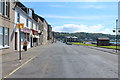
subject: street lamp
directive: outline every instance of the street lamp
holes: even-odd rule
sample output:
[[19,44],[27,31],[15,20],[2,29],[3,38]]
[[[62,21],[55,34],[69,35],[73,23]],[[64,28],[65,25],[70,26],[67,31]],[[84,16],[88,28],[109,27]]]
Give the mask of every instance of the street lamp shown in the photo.
[[116,21],[116,28],[114,28],[113,32],[115,33],[116,31],[116,54],[117,52],[117,48],[118,44],[117,46],[118,40],[117,42],[118,38],[118,33],[120,33],[120,28],[118,28],[118,18]]

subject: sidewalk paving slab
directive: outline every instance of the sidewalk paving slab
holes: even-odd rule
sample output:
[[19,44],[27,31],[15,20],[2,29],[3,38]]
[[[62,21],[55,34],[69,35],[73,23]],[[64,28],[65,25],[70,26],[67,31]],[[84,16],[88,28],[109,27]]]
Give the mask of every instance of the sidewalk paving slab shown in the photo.
[[[15,52],[2,55],[2,78],[3,78],[9,74],[11,72],[20,66],[33,57],[37,56],[39,54],[44,52],[48,47],[48,45],[40,45],[42,46],[38,46],[33,48],[28,49],[28,51],[24,52],[26,51],[22,51],[22,60],[19,60],[19,52]],[[40,53],[36,53],[38,52],[38,49]]]

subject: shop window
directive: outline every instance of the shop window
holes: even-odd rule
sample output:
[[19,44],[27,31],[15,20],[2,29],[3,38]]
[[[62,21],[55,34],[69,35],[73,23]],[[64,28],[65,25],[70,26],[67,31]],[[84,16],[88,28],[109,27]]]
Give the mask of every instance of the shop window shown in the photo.
[[25,33],[21,32],[21,41],[23,42],[25,39]]
[[27,33],[26,38],[27,36],[27,41],[29,41],[29,33]]

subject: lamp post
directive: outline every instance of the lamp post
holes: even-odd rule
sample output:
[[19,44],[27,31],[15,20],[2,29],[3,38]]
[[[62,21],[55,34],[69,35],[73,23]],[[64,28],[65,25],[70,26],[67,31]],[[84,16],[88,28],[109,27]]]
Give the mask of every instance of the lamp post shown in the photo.
[[21,60],[21,28],[24,28],[24,24],[22,23],[16,24],[19,26],[17,26],[19,29],[19,60]]
[[118,47],[117,49],[118,44],[117,46],[118,40],[117,42],[118,38],[118,33],[120,33],[120,28],[118,28],[118,19],[116,19],[116,28],[114,28],[113,32],[116,32],[116,54],[117,52]]

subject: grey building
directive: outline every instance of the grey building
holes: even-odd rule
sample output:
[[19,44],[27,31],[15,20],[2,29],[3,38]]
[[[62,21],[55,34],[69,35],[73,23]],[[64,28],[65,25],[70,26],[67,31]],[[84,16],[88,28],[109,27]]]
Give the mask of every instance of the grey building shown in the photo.
[[0,0],[0,49],[2,49],[3,54],[13,52],[14,50],[14,46],[13,48],[14,44],[14,30],[13,32],[14,28],[14,16],[15,18],[14,13],[15,15],[14,11],[14,7],[15,5],[13,0]]
[[97,46],[109,46],[110,45],[110,41],[109,38],[97,38]]
[[78,37],[74,36],[68,36],[65,38],[65,42],[78,42]]

